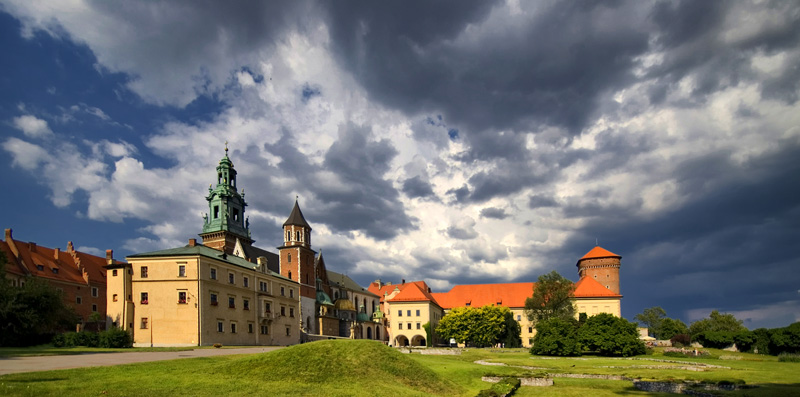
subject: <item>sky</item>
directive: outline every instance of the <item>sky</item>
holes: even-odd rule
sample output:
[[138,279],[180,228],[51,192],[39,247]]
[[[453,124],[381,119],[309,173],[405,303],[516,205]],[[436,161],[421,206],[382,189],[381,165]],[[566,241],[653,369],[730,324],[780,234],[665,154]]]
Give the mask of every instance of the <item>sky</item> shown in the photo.
[[532,281],[553,270],[577,282],[576,261],[597,244],[621,256],[622,315],[628,319],[654,305],[689,323],[717,310],[737,315],[749,328],[785,326],[800,319],[800,168],[800,3],[791,1],[396,1],[292,2],[209,1],[8,1],[0,2],[0,102],[0,226],[14,229],[14,238],[63,249],[70,240],[79,250],[100,255],[113,248],[115,257],[184,245],[202,231],[202,214],[209,211],[205,196],[227,142],[248,206],[246,211],[256,246],[271,250],[282,244],[281,227],[297,198],[313,231],[312,248],[323,251],[328,269],[345,273],[365,286],[372,281],[425,280],[437,292],[459,284]]

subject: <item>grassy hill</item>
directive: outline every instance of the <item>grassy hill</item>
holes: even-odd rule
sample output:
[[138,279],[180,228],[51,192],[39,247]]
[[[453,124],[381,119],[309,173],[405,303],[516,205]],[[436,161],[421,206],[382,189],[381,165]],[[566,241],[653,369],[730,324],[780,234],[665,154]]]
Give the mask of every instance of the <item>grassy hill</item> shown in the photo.
[[133,395],[196,395],[201,396],[240,395],[345,396],[397,396],[462,395],[464,389],[406,355],[375,341],[361,340],[337,340],[316,342],[293,346],[263,354],[212,357],[134,364],[112,367],[85,368],[46,372],[15,374],[0,377],[0,395],[62,396]]

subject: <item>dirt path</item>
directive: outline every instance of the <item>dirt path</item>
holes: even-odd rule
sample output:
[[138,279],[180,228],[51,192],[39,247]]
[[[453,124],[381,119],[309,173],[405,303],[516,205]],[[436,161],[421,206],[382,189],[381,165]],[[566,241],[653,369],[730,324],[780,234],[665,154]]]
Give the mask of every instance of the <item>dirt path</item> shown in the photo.
[[47,356],[19,357],[12,357],[0,358],[0,375],[13,373],[30,372],[86,367],[109,366],[132,363],[159,361],[187,358],[244,354],[251,354],[268,352],[282,347],[257,347],[255,348],[211,349],[198,349],[189,351],[167,352],[135,352],[113,353],[90,353],[75,355]]

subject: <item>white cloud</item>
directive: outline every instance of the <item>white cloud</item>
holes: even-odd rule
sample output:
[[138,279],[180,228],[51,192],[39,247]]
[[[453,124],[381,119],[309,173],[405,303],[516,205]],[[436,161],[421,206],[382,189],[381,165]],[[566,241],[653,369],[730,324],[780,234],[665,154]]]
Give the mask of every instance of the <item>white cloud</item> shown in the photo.
[[43,120],[31,115],[24,115],[13,118],[13,123],[15,127],[23,132],[27,136],[33,138],[44,138],[53,136],[53,132],[49,128],[47,121]]

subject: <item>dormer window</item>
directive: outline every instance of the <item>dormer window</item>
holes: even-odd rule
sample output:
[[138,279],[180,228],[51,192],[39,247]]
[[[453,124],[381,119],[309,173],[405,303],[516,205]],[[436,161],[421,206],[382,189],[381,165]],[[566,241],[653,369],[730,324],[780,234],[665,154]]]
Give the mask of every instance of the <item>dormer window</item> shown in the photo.
[[36,267],[38,271],[42,271],[44,270],[44,266],[42,265],[36,265]]

